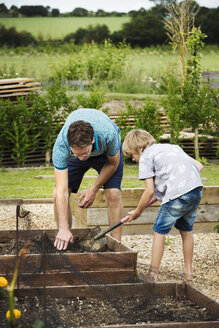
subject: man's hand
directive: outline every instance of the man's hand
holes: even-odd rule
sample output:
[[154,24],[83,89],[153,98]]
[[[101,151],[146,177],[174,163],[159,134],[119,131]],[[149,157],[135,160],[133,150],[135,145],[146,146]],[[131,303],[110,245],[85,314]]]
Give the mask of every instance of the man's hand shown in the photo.
[[79,201],[79,205],[78,206],[82,208],[86,208],[90,207],[93,203],[96,195],[96,193],[93,188],[89,188],[91,189],[86,190],[83,192],[82,193],[78,200]]
[[54,245],[58,250],[66,250],[69,242],[73,242],[73,236],[69,229],[59,229],[58,233],[55,240]]

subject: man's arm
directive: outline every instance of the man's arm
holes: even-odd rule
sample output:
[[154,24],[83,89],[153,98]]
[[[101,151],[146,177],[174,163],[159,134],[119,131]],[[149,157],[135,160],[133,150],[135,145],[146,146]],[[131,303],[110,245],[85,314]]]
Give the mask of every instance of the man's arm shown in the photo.
[[149,202],[152,198],[154,194],[154,183],[153,178],[147,178],[149,179],[145,179],[145,189],[138,204],[136,209],[128,213],[130,216],[129,222],[138,218],[146,207]]
[[102,168],[99,175],[94,184],[91,188],[83,192],[79,198],[79,202],[81,202],[80,207],[85,208],[91,206],[94,201],[96,193],[109,179],[115,172],[116,171],[120,161],[120,149],[115,156],[107,156],[108,160]]
[[69,200],[68,185],[68,169],[63,170],[59,170],[55,169],[56,191],[55,204],[54,204],[56,212],[58,224],[58,228],[59,230],[55,240],[54,246],[59,250],[67,248],[69,241],[73,241],[73,237],[70,231],[69,223],[68,218],[68,204]]

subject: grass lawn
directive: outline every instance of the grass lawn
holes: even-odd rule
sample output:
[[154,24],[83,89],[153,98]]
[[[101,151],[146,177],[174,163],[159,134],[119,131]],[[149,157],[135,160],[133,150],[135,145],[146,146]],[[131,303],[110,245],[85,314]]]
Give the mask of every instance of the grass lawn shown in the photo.
[[[45,169],[46,168],[39,169],[35,169],[19,169],[9,170],[5,169],[0,171],[0,179],[1,183],[0,192],[0,199],[11,198],[48,198],[52,197],[52,193],[54,185],[54,179],[40,179],[35,176],[53,176],[53,168]],[[144,182],[138,180],[138,165],[125,165],[124,170],[124,178],[122,182],[122,188],[144,188]],[[204,186],[215,185],[219,185],[219,164],[215,164],[209,163],[205,167],[201,174],[201,178],[207,178],[203,182]],[[87,178],[83,180],[80,190],[83,190],[88,188],[93,184],[94,180],[93,178]],[[90,169],[86,174],[86,176],[92,176],[97,175],[95,170]],[[136,177],[136,179],[128,179],[125,177]]]

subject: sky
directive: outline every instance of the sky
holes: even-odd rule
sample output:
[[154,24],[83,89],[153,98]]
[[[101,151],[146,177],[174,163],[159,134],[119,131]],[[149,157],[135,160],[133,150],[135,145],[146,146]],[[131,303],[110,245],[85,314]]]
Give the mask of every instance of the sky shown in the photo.
[[[90,11],[97,11],[98,9],[102,9],[108,12],[114,11],[121,12],[128,12],[132,10],[137,10],[142,7],[146,9],[146,10],[152,7],[155,4],[151,1],[147,0],[104,0],[6,0],[1,2],[7,6],[8,10],[13,4],[19,8],[23,5],[41,5],[45,7],[48,6],[52,8],[57,8],[62,13],[67,12],[71,12],[74,8],[79,7],[85,8]],[[204,6],[210,8],[217,8],[219,5],[219,0],[197,0],[197,2],[200,6]]]

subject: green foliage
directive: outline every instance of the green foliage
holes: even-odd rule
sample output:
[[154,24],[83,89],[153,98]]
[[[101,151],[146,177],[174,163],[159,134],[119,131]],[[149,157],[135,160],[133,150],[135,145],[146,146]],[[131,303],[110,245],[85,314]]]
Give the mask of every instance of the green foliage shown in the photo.
[[200,159],[199,157],[199,162],[203,164],[203,166],[207,165],[208,163],[208,162],[207,158],[203,157],[201,157]]
[[16,76],[16,72],[15,65],[13,64],[10,66],[6,66],[5,64],[0,67],[0,78],[3,79],[10,78],[14,78],[18,76]]
[[61,86],[59,82],[56,82],[49,87],[46,94],[45,98],[37,96],[32,97],[32,105],[33,111],[38,113],[38,120],[40,128],[41,133],[40,134],[41,139],[44,141],[44,146],[49,155],[51,151],[56,138],[64,122],[68,115],[73,109],[71,102],[71,98],[66,95],[66,89]]
[[[214,232],[215,230],[218,234],[219,232],[219,224],[217,224],[214,228]],[[219,220],[218,221],[219,223]]]
[[122,31],[122,35],[133,47],[138,46],[143,48],[147,46],[161,44],[165,42],[166,38],[163,24],[162,20],[165,13],[163,12],[166,10],[161,11],[157,5],[158,10],[150,10],[142,12],[138,15],[134,16],[131,21],[123,25]]
[[106,101],[106,99],[103,91],[97,89],[87,94],[89,95],[82,93],[80,94],[75,96],[73,99],[72,104],[72,109],[74,110],[80,108],[89,108],[100,109],[105,101]]
[[99,24],[95,26],[90,25],[86,28],[79,28],[75,33],[71,33],[67,35],[64,39],[64,42],[73,42],[77,45],[82,45],[86,43],[90,43],[94,42],[98,44],[104,43],[105,40],[109,39],[110,35],[110,33],[109,29],[106,24],[100,25]]
[[11,47],[26,46],[29,44],[33,43],[37,42],[36,41],[32,35],[28,32],[24,31],[23,32],[19,32],[13,27],[7,29],[4,25],[0,24],[0,46],[7,45]]
[[105,41],[104,45],[98,46],[95,42],[88,45],[84,45],[79,52],[73,54],[68,58],[66,62],[61,63],[57,66],[53,66],[53,79],[66,80],[87,80],[92,81],[93,85],[100,85],[104,81],[111,83],[112,80],[116,80],[120,78],[124,71],[126,63],[126,58],[128,49],[128,45],[122,44],[117,48],[108,41]]
[[38,319],[37,319],[32,326],[32,328],[46,328],[46,327],[45,323]]
[[177,79],[174,74],[170,71],[167,82],[167,97],[161,99],[161,103],[164,109],[165,113],[167,117],[167,123],[169,127],[170,135],[170,142],[173,144],[180,144],[181,141],[180,134],[184,126],[184,124],[182,121],[181,114],[182,102],[181,98],[179,94],[180,88],[179,83]]
[[165,245],[170,245],[172,240],[173,240],[173,238],[167,237],[165,239]]
[[158,143],[160,140],[160,138],[163,133],[161,126],[161,117],[160,117],[158,104],[148,98],[146,98],[146,100],[144,104],[137,109],[136,114],[135,123],[135,127],[138,129],[143,129],[149,132],[155,139]]
[[[20,98],[17,103],[12,105],[10,101],[0,101],[0,106],[1,116],[3,116],[5,120],[2,124],[2,132],[0,136],[2,143],[4,149],[11,149],[12,153],[12,158],[17,162],[18,166],[23,166],[25,160],[27,156],[27,151],[34,151],[38,145],[37,139],[39,135],[37,131],[38,127],[38,122],[34,121],[32,115],[31,109],[29,109],[26,101],[22,98]],[[31,145],[31,150],[29,149]]]
[[[121,133],[121,140],[123,141],[126,135],[133,127],[133,122],[134,121],[135,117],[135,109],[128,101],[126,104],[126,108],[122,110],[119,111],[119,115],[116,119],[116,124],[120,127]],[[133,120],[132,122],[132,118]]]
[[30,94],[29,98],[18,98],[18,102],[14,104],[9,101],[0,100],[0,130],[0,153],[5,149],[10,149],[12,153],[12,158],[16,161],[18,166],[24,166],[25,160],[29,153],[34,151],[40,144],[40,140],[43,140],[45,149],[50,152],[53,146],[55,139],[61,128],[63,123],[68,115],[73,109],[70,98],[67,97],[65,90],[59,83],[56,83],[49,88],[46,96],[45,97],[34,94]]
[[126,104],[126,108],[119,111],[119,116],[116,120],[116,122],[119,126],[121,130],[121,138],[123,142],[125,136],[130,130],[134,128],[139,129],[144,129],[153,135],[158,143],[162,134],[161,121],[159,113],[159,109],[157,104],[151,100],[152,99],[147,98],[144,104],[140,106],[137,109],[128,102]]
[[200,29],[193,28],[187,40],[188,55],[187,64],[186,77],[184,83],[182,87],[182,117],[184,121],[187,126],[191,126],[193,130],[201,128],[203,130],[208,132],[210,131],[214,131],[216,126],[219,119],[218,104],[217,106],[216,100],[210,89],[209,85],[201,85],[201,73],[202,71],[200,63],[200,49],[204,46],[203,39],[207,36],[202,33]]

